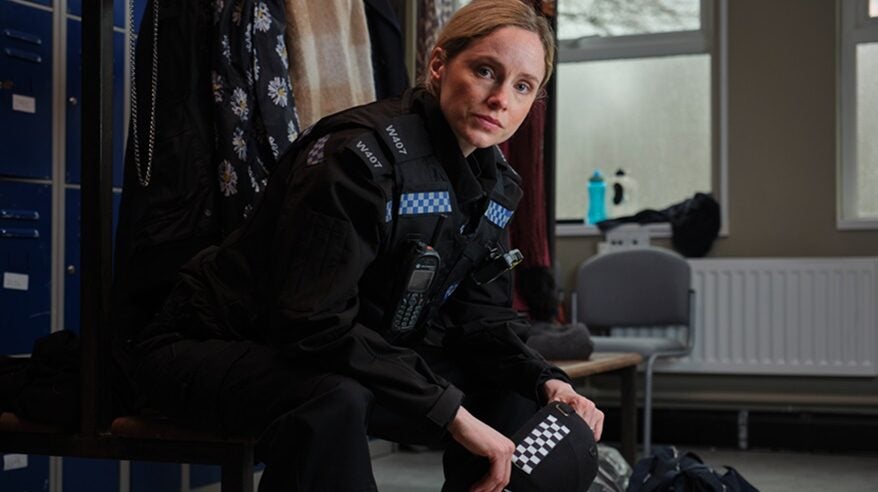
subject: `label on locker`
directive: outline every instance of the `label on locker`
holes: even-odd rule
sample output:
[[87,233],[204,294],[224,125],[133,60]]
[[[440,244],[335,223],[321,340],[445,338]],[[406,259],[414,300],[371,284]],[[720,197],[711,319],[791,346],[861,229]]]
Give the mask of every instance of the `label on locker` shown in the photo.
[[7,289],[27,291],[29,287],[29,275],[9,272],[4,272],[3,277],[3,288]]
[[36,113],[36,103],[34,97],[20,95],[18,94],[13,94],[12,99],[13,110],[16,111],[28,113]]
[[25,468],[28,466],[28,455],[24,454],[4,454],[3,457],[3,471],[7,471]]

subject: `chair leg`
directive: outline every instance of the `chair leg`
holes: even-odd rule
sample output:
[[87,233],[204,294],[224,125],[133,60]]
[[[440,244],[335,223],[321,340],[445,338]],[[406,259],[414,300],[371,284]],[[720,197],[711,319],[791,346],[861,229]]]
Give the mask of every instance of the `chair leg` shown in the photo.
[[645,383],[644,397],[643,436],[643,456],[648,458],[651,454],[652,415],[652,394],[653,372],[653,366],[656,359],[656,355],[652,355],[648,359],[646,364],[644,377]]

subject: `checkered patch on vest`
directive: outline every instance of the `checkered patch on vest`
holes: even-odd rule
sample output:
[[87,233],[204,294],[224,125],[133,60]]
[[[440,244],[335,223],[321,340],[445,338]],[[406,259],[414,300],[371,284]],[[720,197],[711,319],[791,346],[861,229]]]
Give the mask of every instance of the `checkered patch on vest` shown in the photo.
[[501,228],[504,228],[511,218],[514,212],[508,209],[507,209],[498,203],[492,200],[489,204],[485,214],[489,221]]
[[386,202],[385,221],[386,223],[390,223],[392,220],[393,203],[392,201],[388,201]]
[[413,215],[430,214],[447,213],[451,212],[450,193],[446,191],[437,191],[435,192],[419,192],[402,194],[400,199],[399,212],[400,215]]
[[325,135],[319,139],[314,143],[309,151],[307,159],[306,165],[311,166],[318,164],[324,161],[324,153],[325,145],[330,137],[330,135]]
[[570,432],[570,428],[558,423],[556,417],[548,415],[546,419],[539,423],[517,446],[512,459],[513,464],[529,475],[559,442]]

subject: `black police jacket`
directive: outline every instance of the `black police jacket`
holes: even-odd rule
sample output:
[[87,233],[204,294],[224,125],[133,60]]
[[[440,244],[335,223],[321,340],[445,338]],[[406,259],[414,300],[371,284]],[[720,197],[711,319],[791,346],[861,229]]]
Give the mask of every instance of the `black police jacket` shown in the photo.
[[[433,372],[409,345],[420,342],[427,335],[488,385],[515,389],[534,400],[543,401],[542,384],[549,379],[567,377],[526,346],[514,332],[528,323],[512,309],[510,272],[491,282],[479,284],[470,276],[501,243],[505,227],[521,195],[517,176],[496,148],[478,149],[466,160],[434,97],[422,89],[414,89],[397,98],[360,107],[325,118],[304,134],[282,160],[251,220],[220,245],[201,252],[183,268],[181,279],[147,334],[159,339],[172,331],[196,338],[241,338],[258,340],[279,348],[288,358],[307,359],[318,367],[353,377],[372,390],[381,403],[427,417],[441,427],[452,421],[464,394]],[[389,333],[388,311],[397,299],[402,260],[415,241],[431,244],[443,260],[429,292],[427,309],[416,329],[398,338]]]

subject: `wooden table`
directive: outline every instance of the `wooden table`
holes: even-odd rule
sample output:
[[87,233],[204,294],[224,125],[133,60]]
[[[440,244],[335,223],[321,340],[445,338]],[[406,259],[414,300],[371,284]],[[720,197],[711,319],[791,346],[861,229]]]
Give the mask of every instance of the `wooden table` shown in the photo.
[[557,360],[551,362],[567,373],[570,378],[574,380],[600,374],[618,374],[621,379],[621,433],[622,455],[632,466],[635,462],[636,456],[637,415],[636,391],[635,386],[637,365],[643,361],[643,357],[637,353],[593,353],[589,360]]

